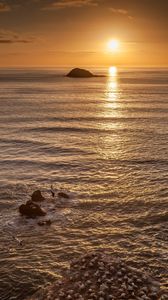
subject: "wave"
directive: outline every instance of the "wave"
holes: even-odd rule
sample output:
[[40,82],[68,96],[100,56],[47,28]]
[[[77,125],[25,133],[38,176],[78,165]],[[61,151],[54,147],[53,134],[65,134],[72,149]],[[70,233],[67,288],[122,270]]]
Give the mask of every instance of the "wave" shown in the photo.
[[134,218],[129,219],[129,222],[133,223],[136,227],[143,226],[157,225],[158,223],[158,225],[162,223],[168,223],[168,213],[166,210],[165,212],[155,213],[150,213],[145,216],[140,216],[135,218],[137,219],[135,221]]
[[160,138],[163,137],[167,137],[168,133],[166,132],[160,132],[154,129],[142,128],[120,128],[109,129],[107,125],[106,127],[103,123],[102,126],[100,124],[98,128],[92,127],[85,127],[79,126],[81,127],[73,126],[52,126],[52,127],[48,125],[46,126],[41,126],[25,128],[24,131],[27,132],[40,132],[38,133],[46,132],[50,132],[57,133],[55,132],[70,133],[88,134],[86,133],[94,134],[98,134],[100,135],[104,133],[112,134],[121,133],[126,133],[130,135],[134,135],[133,134],[138,136],[143,134],[144,135],[149,135],[147,136],[153,135],[156,137],[158,134]]
[[[21,165],[26,166],[35,166],[53,168],[63,168],[68,167],[68,169],[72,167],[79,167],[79,163],[78,160],[69,161],[62,161],[60,162],[55,160],[53,161],[45,161],[45,157],[44,156],[44,161],[40,156],[39,159],[34,160],[30,158],[28,159],[29,158],[22,159],[15,157],[16,158],[9,159],[5,159],[0,161],[0,165],[3,166],[7,165],[12,167],[13,166]],[[162,166],[160,165],[168,166],[168,159],[123,159],[116,159],[104,158],[100,159],[98,158],[94,158],[93,160],[92,156],[90,159],[88,158],[81,166],[84,167],[84,163],[86,167],[95,160],[96,160],[97,164],[97,166],[101,166],[106,160],[108,160],[108,164],[119,165],[157,165]]]
[[12,147],[21,147],[25,146],[26,148],[24,149],[27,149],[27,147],[31,148],[31,152],[30,155],[34,150],[38,152],[39,151],[55,153],[55,155],[59,155],[58,154],[61,156],[65,154],[74,155],[87,155],[92,153],[92,152],[86,149],[85,150],[74,147],[75,148],[71,147],[59,146],[54,145],[51,143],[42,142],[35,140],[29,140],[23,139],[25,140],[18,139],[14,139],[0,138],[1,147],[6,146],[12,145]]

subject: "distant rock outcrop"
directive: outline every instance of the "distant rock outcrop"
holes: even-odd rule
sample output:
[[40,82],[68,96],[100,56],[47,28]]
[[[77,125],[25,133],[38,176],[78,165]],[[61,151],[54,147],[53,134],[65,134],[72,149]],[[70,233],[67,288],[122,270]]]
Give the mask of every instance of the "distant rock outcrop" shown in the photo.
[[86,78],[95,77],[95,75],[93,75],[90,71],[83,69],[77,68],[72,69],[66,76],[68,77],[79,78]]

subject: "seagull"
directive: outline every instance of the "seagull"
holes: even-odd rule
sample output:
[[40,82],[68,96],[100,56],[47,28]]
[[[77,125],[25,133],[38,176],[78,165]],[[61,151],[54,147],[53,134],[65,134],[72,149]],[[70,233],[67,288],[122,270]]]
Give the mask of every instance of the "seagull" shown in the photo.
[[12,235],[12,238],[21,246],[23,246],[23,240],[21,240],[18,238]]
[[53,199],[55,195],[54,189],[53,191],[53,186],[51,184],[51,191],[50,189]]
[[10,235],[13,240],[17,242],[20,246],[23,246],[23,240],[18,238],[18,237],[14,235],[10,232],[7,230],[5,230],[3,231]]

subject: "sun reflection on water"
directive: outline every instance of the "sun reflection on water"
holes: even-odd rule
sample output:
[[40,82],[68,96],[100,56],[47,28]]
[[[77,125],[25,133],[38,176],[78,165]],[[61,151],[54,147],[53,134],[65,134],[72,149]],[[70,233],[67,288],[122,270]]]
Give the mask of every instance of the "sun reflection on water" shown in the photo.
[[114,77],[118,76],[117,75],[117,67],[113,66],[109,68],[109,76]]
[[107,106],[113,108],[117,107],[117,102],[116,102],[118,98],[119,94],[118,87],[118,81],[117,71],[118,73],[117,67],[113,66],[109,68],[109,75],[107,85],[106,94],[108,102]]

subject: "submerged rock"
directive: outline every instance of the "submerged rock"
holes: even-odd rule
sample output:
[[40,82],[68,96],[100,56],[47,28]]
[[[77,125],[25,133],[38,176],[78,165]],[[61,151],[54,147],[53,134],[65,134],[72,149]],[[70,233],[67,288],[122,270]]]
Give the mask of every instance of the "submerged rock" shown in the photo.
[[67,75],[67,77],[82,78],[94,77],[94,76],[90,71],[83,69],[77,68],[75,68],[71,70]]
[[47,225],[50,226],[52,222],[50,221],[52,220],[42,220],[44,221],[40,221],[37,223],[40,227],[41,226]]
[[65,274],[61,281],[58,281],[53,285],[43,290],[40,290],[28,300],[60,300],[64,299],[81,300],[120,300],[158,300],[167,299],[167,293],[161,290],[159,283],[153,280],[151,276],[138,268],[134,268],[125,260],[107,255],[103,255],[99,253],[91,253],[73,261],[70,266],[70,270]]
[[70,198],[69,195],[63,192],[58,192],[58,197],[61,198],[69,199]]
[[20,214],[23,215],[24,215],[30,218],[36,218],[38,216],[45,216],[46,214],[46,213],[38,204],[34,203],[30,200],[25,204],[20,205],[19,210]]
[[32,201],[35,202],[40,202],[45,200],[45,199],[42,195],[40,190],[36,190],[36,192],[35,190],[31,196]]

